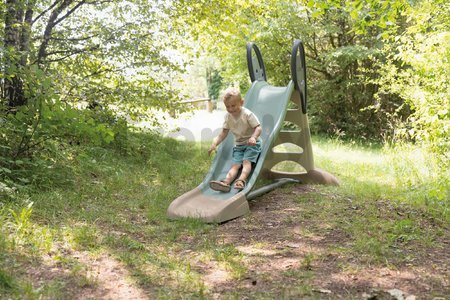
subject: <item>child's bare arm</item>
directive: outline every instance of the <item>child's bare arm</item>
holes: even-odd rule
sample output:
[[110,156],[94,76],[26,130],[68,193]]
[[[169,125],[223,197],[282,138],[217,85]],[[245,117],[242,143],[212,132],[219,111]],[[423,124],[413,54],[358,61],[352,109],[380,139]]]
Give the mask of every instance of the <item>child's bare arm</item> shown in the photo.
[[212,152],[216,150],[217,146],[226,138],[229,132],[229,129],[227,129],[223,128],[220,134],[215,138],[214,139],[208,151],[208,153],[210,156]]
[[256,141],[260,135],[262,131],[262,129],[260,125],[259,125],[254,128],[254,131],[252,135],[249,139],[248,141],[248,145],[256,145]]

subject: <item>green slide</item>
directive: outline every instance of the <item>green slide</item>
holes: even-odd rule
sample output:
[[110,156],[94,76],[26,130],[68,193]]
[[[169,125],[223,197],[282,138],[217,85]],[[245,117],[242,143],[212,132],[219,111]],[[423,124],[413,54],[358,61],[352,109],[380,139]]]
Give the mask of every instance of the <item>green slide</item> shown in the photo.
[[174,200],[169,207],[168,214],[169,218],[186,217],[202,218],[205,222],[216,222],[218,223],[238,217],[248,212],[249,208],[246,196],[252,189],[262,168],[265,157],[271,149],[271,144],[275,140],[283,122],[286,111],[294,86],[292,82],[286,87],[275,87],[271,86],[264,81],[255,81],[245,97],[245,102],[244,106],[254,112],[261,122],[262,129],[261,138],[263,142],[261,154],[248,180],[246,187],[240,192],[233,188],[227,193],[220,192],[212,190],[208,185],[211,180],[224,179],[232,164],[232,149],[234,145],[234,138],[232,134],[229,134],[219,147],[209,172],[203,181],[198,187]]
[[[250,43],[247,47],[247,57],[252,85],[245,96],[244,106],[256,114],[261,123],[262,129],[261,138],[263,142],[261,154],[248,179],[246,187],[240,191],[233,188],[227,193],[212,190],[209,186],[209,181],[224,179],[232,163],[232,149],[234,145],[234,136],[230,133],[219,147],[208,173],[203,181],[199,186],[175,199],[168,208],[168,217],[172,219],[187,217],[198,218],[206,222],[219,223],[241,216],[249,212],[248,200],[255,194],[254,187],[258,177],[268,172],[267,165],[268,160],[272,161],[277,160],[273,152],[273,148],[280,140],[279,136],[293,136],[285,133],[280,135],[288,110],[289,101],[297,99],[302,110],[297,109],[296,115],[306,116],[306,74],[304,66],[304,56],[302,63],[303,69],[297,66],[293,58],[294,67],[290,68],[296,72],[293,76],[297,81],[291,80],[286,87],[275,87],[267,84],[264,64],[259,50],[254,44]],[[306,154],[311,157],[304,164],[306,170],[321,174],[313,169],[312,152],[310,145],[309,128],[302,132],[309,144],[301,153],[284,153],[287,159]],[[294,179],[303,180],[303,176],[308,173],[280,180],[272,186],[276,186]],[[298,50],[298,46],[293,53],[294,58],[305,53]],[[281,139],[290,142],[297,138]],[[303,45],[297,43],[303,51]],[[279,176],[273,178],[282,178],[287,176]]]

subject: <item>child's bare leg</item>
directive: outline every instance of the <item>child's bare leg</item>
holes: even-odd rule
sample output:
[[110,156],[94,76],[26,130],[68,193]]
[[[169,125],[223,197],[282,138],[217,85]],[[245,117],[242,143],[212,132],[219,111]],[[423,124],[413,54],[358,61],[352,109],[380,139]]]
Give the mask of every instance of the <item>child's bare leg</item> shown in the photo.
[[[252,166],[251,161],[245,160],[243,162],[243,168],[241,173],[238,179],[239,180],[247,181],[246,180],[251,172]],[[244,185],[245,184],[241,182],[237,182],[236,187],[243,187]]]
[[222,181],[225,182],[227,184],[231,184],[231,183],[236,177],[239,170],[241,166],[241,164],[233,164],[226,176],[226,178]]

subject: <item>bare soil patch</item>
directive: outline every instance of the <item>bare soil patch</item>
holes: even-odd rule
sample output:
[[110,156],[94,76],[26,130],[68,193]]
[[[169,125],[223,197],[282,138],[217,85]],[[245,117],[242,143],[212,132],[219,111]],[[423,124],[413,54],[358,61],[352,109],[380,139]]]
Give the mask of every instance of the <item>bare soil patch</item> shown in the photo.
[[[362,257],[354,256],[351,251],[340,251],[340,249],[351,249],[352,239],[350,234],[324,220],[317,221],[313,217],[305,218],[303,214],[310,214],[316,210],[320,211],[321,207],[314,207],[315,203],[314,199],[303,201],[295,201],[296,196],[317,192],[315,187],[297,185],[286,191],[278,191],[272,192],[251,202],[251,213],[244,217],[236,219],[221,225],[213,234],[218,235],[218,239],[232,244],[245,255],[245,264],[249,271],[247,277],[237,281],[228,281],[214,285],[214,293],[219,294],[237,289],[246,294],[251,294],[251,290],[273,292],[283,297],[287,297],[299,295],[324,298],[409,299],[431,299],[449,294],[449,267],[450,256],[447,249],[442,247],[447,241],[440,241],[435,248],[417,245],[412,249],[403,249],[403,251],[414,251],[414,257],[411,261],[396,263],[395,265],[366,263]],[[303,286],[304,290],[299,290],[299,286]]]
[[106,253],[100,253],[94,256],[86,252],[82,251],[64,250],[64,260],[57,259],[54,253],[44,256],[40,261],[28,262],[28,267],[24,275],[32,282],[34,287],[53,286],[54,291],[45,293],[44,299],[128,299],[132,300],[147,299],[154,298],[149,296],[149,292],[141,289],[132,279],[126,267],[110,255]]

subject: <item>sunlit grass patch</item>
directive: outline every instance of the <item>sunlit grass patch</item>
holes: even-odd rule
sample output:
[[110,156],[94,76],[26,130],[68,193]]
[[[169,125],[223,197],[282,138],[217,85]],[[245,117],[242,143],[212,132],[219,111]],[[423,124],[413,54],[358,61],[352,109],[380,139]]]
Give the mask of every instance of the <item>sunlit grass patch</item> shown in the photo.
[[24,207],[14,205],[7,209],[0,210],[0,249],[13,252],[35,254],[39,255],[50,250],[57,235],[57,233],[45,224],[36,224],[31,218],[33,211],[33,203],[29,203]]
[[[340,187],[320,187],[320,189],[298,197],[297,202],[303,206],[302,218],[308,221],[308,229],[303,229],[302,236],[313,238],[316,234],[327,235],[328,228],[321,226],[324,224],[343,235],[341,244],[336,245],[336,251],[357,257],[358,262],[364,264],[394,264],[413,259],[414,255],[423,255],[414,250],[419,247],[430,247],[445,236],[440,227],[431,224],[445,224],[448,220],[448,188],[449,176],[433,155],[422,149],[408,147],[391,149],[386,147],[365,147],[354,144],[344,144],[338,141],[330,141],[314,138],[314,150],[315,166],[334,174],[340,180]],[[307,203],[311,203],[311,208],[307,207]]]
[[161,295],[166,295],[176,294],[180,292],[197,294],[202,293],[205,289],[204,283],[201,275],[196,270],[193,257],[197,258],[196,253],[192,252],[192,256],[188,255],[175,255],[169,248],[149,246],[144,249],[137,249],[127,252],[121,252],[117,253],[119,259],[130,269],[131,273],[142,286],[148,286],[153,289],[157,289]]
[[334,174],[341,182],[340,190],[359,198],[374,199],[386,199],[394,203],[403,203],[423,208],[431,212],[439,218],[448,219],[449,213],[450,172],[444,168],[433,154],[417,147],[379,148],[370,148],[353,145],[343,145],[339,142],[331,142],[319,139],[314,139],[314,151],[316,166]]
[[99,232],[95,226],[81,225],[82,226],[77,226],[73,228],[72,233],[72,248],[80,250],[93,250],[99,247],[101,243],[101,238]]

